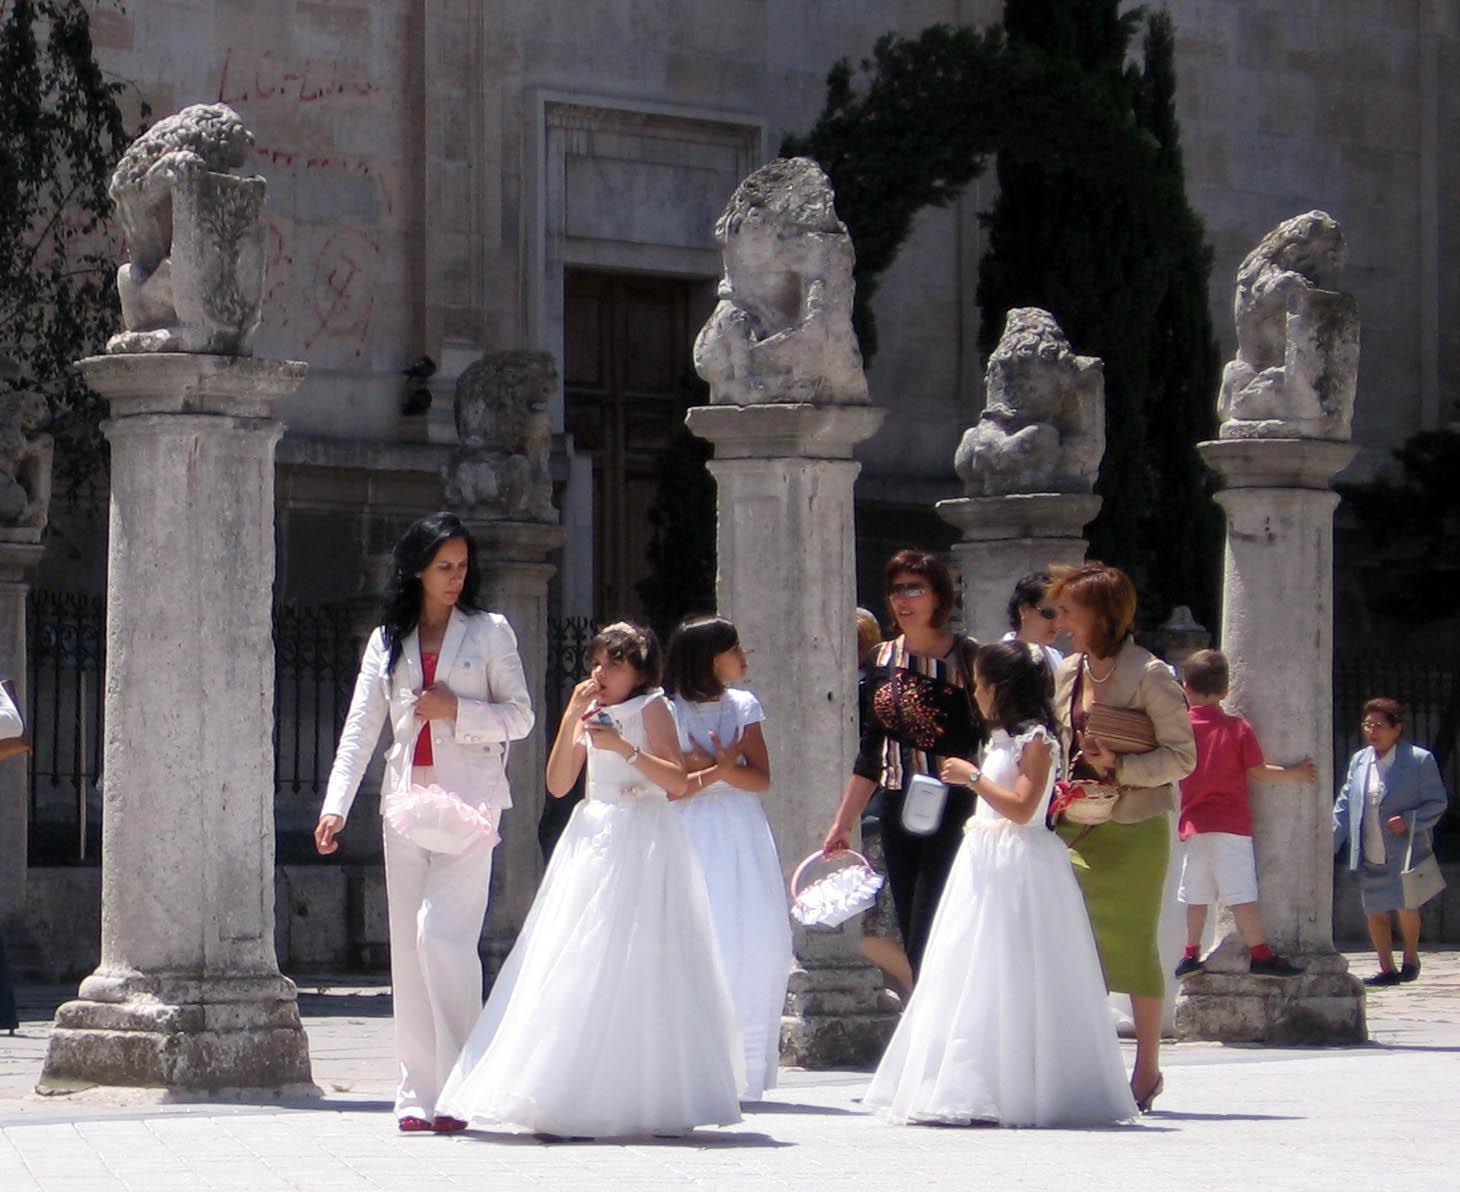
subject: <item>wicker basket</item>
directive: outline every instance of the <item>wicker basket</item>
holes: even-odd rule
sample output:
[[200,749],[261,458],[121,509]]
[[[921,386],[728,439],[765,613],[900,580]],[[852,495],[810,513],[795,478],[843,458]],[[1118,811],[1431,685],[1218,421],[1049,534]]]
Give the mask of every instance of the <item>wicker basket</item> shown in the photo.
[[1096,826],[1110,820],[1115,804],[1121,793],[1121,788],[1116,784],[1091,781],[1077,781],[1059,783],[1055,812],[1056,817],[1083,826]]

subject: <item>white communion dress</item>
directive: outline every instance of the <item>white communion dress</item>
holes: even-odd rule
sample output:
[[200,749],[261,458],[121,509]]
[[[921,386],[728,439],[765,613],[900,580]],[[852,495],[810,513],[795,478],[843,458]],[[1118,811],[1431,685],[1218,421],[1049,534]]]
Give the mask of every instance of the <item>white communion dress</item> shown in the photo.
[[[688,837],[666,794],[616,753],[594,748],[589,741],[587,793],[564,829],[527,918],[437,1102],[436,1111],[474,1123],[500,1122],[555,1135],[606,1137],[682,1132],[697,1125],[737,1123],[742,1066],[734,1012],[717,955],[705,883]],[[625,740],[646,749],[643,708],[664,695],[657,690],[606,708]]]
[[[1086,1126],[1119,1123],[1137,1116],[1108,1007],[1105,986],[1085,906],[1064,844],[1044,823],[1055,775],[1053,771],[1036,811],[1027,824],[1014,824],[981,799],[969,820],[935,917],[917,986],[863,1101],[885,1110],[894,1121],[959,1124],[989,1121],[1008,1126]],[[990,779],[1009,789],[1016,783],[1021,750],[1032,740],[1054,741],[1041,726],[1014,736],[996,729],[982,768]]]
[[[744,1100],[758,1100],[766,1089],[775,1087],[778,1073],[780,1030],[792,957],[791,934],[780,862],[761,796],[719,781],[674,804],[695,847],[706,881],[722,965],[732,996],[744,1050],[745,1082],[740,1094]],[[726,746],[740,739],[748,727],[765,719],[759,700],[750,692],[728,688],[719,700],[698,702],[676,697],[673,703],[682,751],[697,747],[712,753],[711,732]]]

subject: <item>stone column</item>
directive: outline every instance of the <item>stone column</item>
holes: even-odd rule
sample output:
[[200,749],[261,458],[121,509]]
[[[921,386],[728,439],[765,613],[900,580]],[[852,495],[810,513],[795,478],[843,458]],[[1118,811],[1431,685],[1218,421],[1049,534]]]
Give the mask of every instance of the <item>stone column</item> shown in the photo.
[[[1311,756],[1319,767],[1317,784],[1265,783],[1252,794],[1262,919],[1274,949],[1307,966],[1305,975],[1280,981],[1249,976],[1241,937],[1225,910],[1217,924],[1218,948],[1208,961],[1208,973],[1184,980],[1176,1011],[1176,1031],[1181,1038],[1280,1043],[1350,1043],[1366,1039],[1363,990],[1332,942],[1332,652],[1333,648],[1332,519],[1338,499],[1328,482],[1355,457],[1356,447],[1349,442],[1271,438],[1222,440],[1199,444],[1202,455],[1225,483],[1217,497],[1228,519],[1221,642],[1234,676],[1227,708],[1251,721],[1268,759],[1289,764]],[[1301,645],[1295,649],[1294,624],[1301,622]],[[1301,593],[1302,613],[1294,613],[1294,593]]]
[[[718,484],[717,611],[734,622],[756,659],[752,683],[767,712],[765,732],[775,777],[766,805],[787,878],[802,858],[818,848],[848,777],[857,746],[855,691],[853,485],[860,466],[851,457],[853,447],[876,431],[886,412],[869,406],[787,405],[695,407],[686,417],[690,430],[714,444],[715,457],[708,465]],[[796,966],[790,988],[791,1018],[783,1038],[783,1056],[787,1063],[825,1067],[876,1061],[893,1023],[879,1005],[880,979],[859,953],[859,930],[851,925],[838,933],[795,931]]]
[[948,499],[936,503],[937,514],[961,531],[961,540],[952,547],[962,586],[964,629],[979,642],[998,641],[1008,629],[1007,604],[1015,584],[1025,574],[1059,564],[1080,564],[1085,558],[1087,547],[1082,530],[1098,513],[1102,498],[1088,493],[1028,493]]
[[1279,980],[1251,977],[1239,932],[1225,911],[1217,923],[1218,947],[1208,958],[1206,972],[1184,981],[1175,1012],[1178,1037],[1278,1043],[1350,1043],[1366,1039],[1363,990],[1332,945],[1332,797],[1333,513],[1338,500],[1329,483],[1357,454],[1350,440],[1359,356],[1360,325],[1353,295],[1323,287],[1343,268],[1347,249],[1339,225],[1322,211],[1311,211],[1278,224],[1248,255],[1237,270],[1234,309],[1237,351],[1225,367],[1218,399],[1219,440],[1197,444],[1206,463],[1224,482],[1217,499],[1227,516],[1221,645],[1232,666],[1232,687],[1226,706],[1252,723],[1268,759],[1286,764],[1312,757],[1318,770],[1317,784],[1265,783],[1252,793],[1261,914],[1273,948],[1307,967],[1303,976]]
[[484,929],[488,972],[494,976],[522,927],[538,887],[542,865],[536,830],[545,797],[545,761],[556,726],[545,722],[548,615],[548,584],[556,569],[545,558],[564,543],[565,533],[560,526],[539,522],[467,521],[477,546],[481,577],[480,597],[485,607],[506,617],[515,631],[537,723],[528,738],[512,743],[508,764],[513,806],[504,814],[501,835],[493,865],[491,899]]
[[111,486],[103,795],[102,954],[100,966],[57,1012],[41,1083],[45,1091],[90,1084],[195,1088],[311,1089],[309,1056],[292,982],[281,976],[275,959],[271,609],[274,574],[274,448],[283,426],[271,416],[277,401],[300,385],[305,365],[232,356],[157,354],[92,358],[79,364],[89,385],[110,400]]
[[[32,712],[28,702],[27,609],[29,575],[45,550],[40,541],[42,531],[37,527],[4,527],[0,529],[0,678],[12,681],[21,714],[29,725]],[[29,783],[26,757],[18,756],[0,764],[0,924],[13,943],[24,928],[28,850]]]

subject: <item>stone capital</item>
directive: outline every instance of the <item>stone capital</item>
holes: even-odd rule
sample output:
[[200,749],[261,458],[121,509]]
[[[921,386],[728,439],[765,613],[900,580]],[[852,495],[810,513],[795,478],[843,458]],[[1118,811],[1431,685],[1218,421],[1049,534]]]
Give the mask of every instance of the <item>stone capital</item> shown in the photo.
[[1301,438],[1216,439],[1199,443],[1197,447],[1206,465],[1219,475],[1228,489],[1255,488],[1328,489],[1334,476],[1351,462],[1359,448],[1349,441]]
[[42,527],[0,527],[0,583],[25,583],[43,555],[46,547],[40,542]]
[[566,531],[561,525],[539,522],[524,522],[474,518],[467,514],[463,519],[483,557],[481,567],[498,567],[510,564],[536,564],[551,567],[544,562],[548,555],[562,546],[566,538]]
[[718,405],[694,407],[687,412],[686,423],[692,433],[714,444],[716,459],[801,457],[805,458],[850,459],[855,445],[873,436],[886,416],[886,410],[877,407],[796,403],[747,406]]
[[296,391],[309,370],[304,362],[263,360],[251,357],[178,353],[147,354],[88,357],[76,363],[88,385],[109,400],[113,421],[144,414],[198,414],[266,418],[272,415],[278,400]]
[[937,502],[934,507],[940,517],[960,530],[964,541],[996,541],[1016,539],[1079,539],[1085,526],[1095,518],[1102,504],[1102,498],[1092,494],[1021,493],[989,497],[948,499]]

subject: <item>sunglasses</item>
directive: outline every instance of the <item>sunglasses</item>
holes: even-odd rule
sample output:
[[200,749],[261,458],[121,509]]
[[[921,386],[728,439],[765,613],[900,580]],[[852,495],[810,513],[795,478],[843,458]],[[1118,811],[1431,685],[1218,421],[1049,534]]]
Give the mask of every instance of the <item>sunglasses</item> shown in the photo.
[[927,586],[918,584],[896,584],[889,589],[888,594],[890,598],[904,598],[915,599],[926,595],[929,590]]

